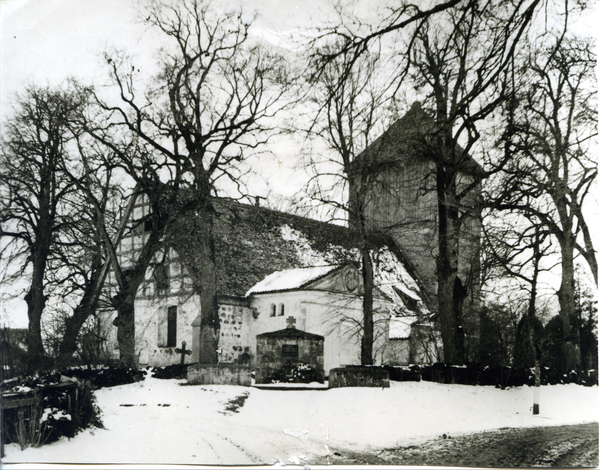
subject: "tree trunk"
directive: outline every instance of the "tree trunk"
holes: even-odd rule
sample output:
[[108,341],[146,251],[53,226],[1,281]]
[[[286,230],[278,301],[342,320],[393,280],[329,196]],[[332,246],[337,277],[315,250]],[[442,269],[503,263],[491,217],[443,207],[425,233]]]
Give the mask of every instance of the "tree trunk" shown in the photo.
[[80,305],[74,309],[73,315],[65,319],[65,330],[64,335],[59,346],[59,353],[56,364],[57,368],[61,368],[68,367],[72,362],[73,356],[77,349],[79,333],[83,325],[90,316],[91,314],[91,308],[87,305]]
[[439,225],[439,251],[437,264],[439,317],[444,353],[444,362],[451,364],[462,364],[464,360],[464,336],[461,331],[462,307],[462,299],[456,297],[462,290],[457,288],[459,281],[457,276],[458,272],[459,226],[458,213],[452,192],[453,184],[448,184],[449,176],[442,168],[438,166],[437,177],[437,184]]
[[218,361],[220,322],[218,315],[218,308],[216,296],[216,277],[214,247],[212,230],[212,215],[208,217],[211,221],[205,225],[208,230],[207,238],[200,242],[201,249],[200,255],[203,260],[202,267],[200,271],[200,294],[201,316],[199,362],[205,364],[216,365]]
[[135,309],[134,305],[135,291],[133,295],[128,295],[128,293],[119,293],[112,299],[113,305],[117,311],[117,316],[112,324],[117,327],[117,337],[119,348],[120,362],[127,367],[137,368],[137,358],[135,350]]
[[[57,359],[57,367],[61,368],[69,365],[77,349],[79,333],[82,327],[89,317],[95,314],[97,304],[105,278],[107,267],[102,268],[102,259],[98,251],[93,257],[90,273],[90,278],[87,282],[83,295],[78,306],[73,310],[73,315],[65,320],[65,332],[59,347],[59,355]],[[101,242],[99,239],[97,242],[99,247]]]
[[361,341],[361,365],[373,365],[373,360],[374,324],[373,319],[373,290],[374,284],[372,260],[368,248],[364,247],[362,251],[362,270],[364,291],[363,300],[363,335]]
[[181,201],[183,205],[178,214],[177,219],[173,221],[168,236],[168,243],[177,253],[179,258],[185,265],[192,278],[195,292],[199,293],[200,299],[200,316],[199,363],[216,365],[218,361],[218,353],[220,329],[220,323],[216,296],[217,292],[217,284],[214,239],[214,223],[215,211],[209,198],[195,193],[189,200]]
[[564,337],[564,363],[565,371],[578,370],[581,365],[579,337],[579,332],[577,328],[572,328],[572,324],[575,325],[575,307],[574,288],[575,284],[574,275],[574,262],[573,258],[574,242],[570,233],[566,233],[561,242],[561,263],[562,269],[561,284],[558,294],[560,313],[563,325]]
[[534,388],[534,394],[533,415],[539,414],[539,395],[541,380],[541,372],[540,368],[541,354],[541,331],[538,332],[536,326],[536,313],[537,285],[539,273],[539,267],[542,256],[540,250],[539,227],[536,226],[536,239],[533,247],[534,253],[534,269],[531,281],[531,290],[527,313],[528,317],[528,322],[530,346],[534,355]]
[[27,367],[29,372],[34,372],[44,368],[45,360],[45,353],[41,333],[41,318],[47,298],[43,294],[43,286],[33,282],[25,297],[28,308],[28,325],[27,348],[27,359],[28,363]]
[[213,222],[214,210],[208,203],[204,210],[200,216],[200,221],[204,230],[197,232],[197,235],[200,248],[201,266],[203,267],[200,271],[200,289],[201,318],[199,362],[206,364],[218,364],[218,353],[220,324],[216,294],[217,293]]
[[33,254],[33,269],[31,283],[30,287],[25,297],[27,306],[28,320],[27,355],[29,373],[43,369],[46,365],[45,352],[42,339],[41,330],[41,318],[46,305],[47,298],[44,294],[44,276],[49,249],[49,241],[40,240],[40,242]]

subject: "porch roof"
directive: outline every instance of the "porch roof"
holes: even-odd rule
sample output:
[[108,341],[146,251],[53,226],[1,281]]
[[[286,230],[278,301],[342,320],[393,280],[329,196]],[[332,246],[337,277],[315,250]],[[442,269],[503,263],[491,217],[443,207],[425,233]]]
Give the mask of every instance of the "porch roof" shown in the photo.
[[273,292],[286,291],[300,289],[307,284],[321,278],[326,275],[341,267],[337,265],[329,265],[327,266],[322,266],[290,269],[281,271],[277,271],[271,274],[248,290],[245,296],[248,297],[253,294]]

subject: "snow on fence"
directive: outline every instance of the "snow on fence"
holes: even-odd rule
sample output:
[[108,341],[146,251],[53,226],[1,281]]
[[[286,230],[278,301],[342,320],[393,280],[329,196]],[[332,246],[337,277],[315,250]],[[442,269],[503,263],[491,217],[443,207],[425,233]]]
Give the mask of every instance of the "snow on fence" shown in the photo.
[[1,453],[4,457],[4,444],[15,442],[23,449],[30,446],[37,447],[50,440],[54,440],[62,435],[73,436],[78,428],[85,427],[90,419],[97,420],[93,415],[93,405],[90,398],[91,391],[89,385],[68,379],[65,381],[34,388],[25,387],[21,390],[3,392],[1,403],[2,414],[1,419],[2,430],[0,439]]

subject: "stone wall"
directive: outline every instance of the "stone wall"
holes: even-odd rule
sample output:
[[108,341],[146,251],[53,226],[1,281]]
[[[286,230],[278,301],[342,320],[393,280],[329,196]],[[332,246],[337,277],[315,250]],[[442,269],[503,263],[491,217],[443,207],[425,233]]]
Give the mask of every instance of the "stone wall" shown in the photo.
[[385,369],[381,367],[367,366],[349,366],[342,368],[336,368],[329,371],[329,388],[350,387],[380,387],[385,388],[390,386],[389,379],[389,372]]
[[218,314],[220,319],[219,362],[224,363],[243,363],[247,364],[251,361],[249,332],[251,319],[251,309],[241,304],[231,301],[227,303],[220,302]]
[[212,366],[200,364],[191,364],[187,370],[187,380],[188,384],[199,385],[219,384],[230,385],[250,386],[252,381],[251,376],[251,370],[249,366],[228,364],[220,364],[217,366]]

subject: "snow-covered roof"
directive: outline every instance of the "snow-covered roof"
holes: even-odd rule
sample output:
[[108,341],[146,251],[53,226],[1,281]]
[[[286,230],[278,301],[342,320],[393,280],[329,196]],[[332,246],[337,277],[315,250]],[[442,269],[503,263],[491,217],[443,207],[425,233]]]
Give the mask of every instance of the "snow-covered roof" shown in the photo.
[[389,339],[408,339],[410,335],[411,329],[411,325],[419,319],[415,316],[400,317],[396,317],[392,316],[389,322]]
[[328,274],[340,266],[330,266],[322,266],[292,269],[281,271],[277,271],[271,274],[247,291],[246,296],[247,297],[253,294],[271,292],[299,289],[308,283],[324,276]]
[[[374,266],[374,277],[377,287],[385,293],[396,305],[404,305],[403,301],[395,290],[399,290],[402,294],[418,302],[422,301],[419,295],[419,288],[416,282],[410,275],[404,266],[388,248],[380,248],[374,252],[373,256]],[[426,308],[423,304],[422,309]]]

